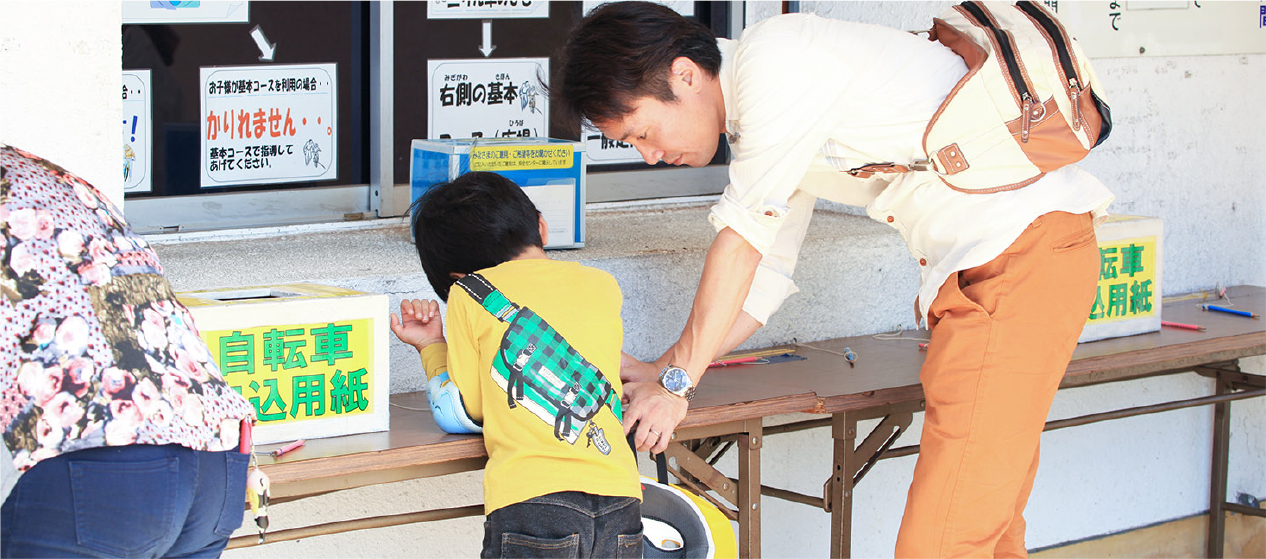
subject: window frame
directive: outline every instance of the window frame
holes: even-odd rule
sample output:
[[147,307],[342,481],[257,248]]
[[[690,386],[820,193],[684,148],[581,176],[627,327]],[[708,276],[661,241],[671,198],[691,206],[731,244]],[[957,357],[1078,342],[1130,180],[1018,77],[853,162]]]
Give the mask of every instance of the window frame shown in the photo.
[[[125,199],[125,212],[134,229],[141,234],[155,234],[337,222],[402,216],[407,212],[411,197],[410,184],[397,182],[393,167],[394,139],[394,4],[392,0],[369,1],[368,134],[368,183],[314,187],[298,187],[178,196],[155,196]],[[587,204],[642,199],[685,197],[718,194],[728,183],[727,167],[723,164],[697,168],[645,167],[624,164],[617,170],[590,172],[587,176]],[[744,2],[733,0],[727,3],[725,37],[733,38],[743,29]]]

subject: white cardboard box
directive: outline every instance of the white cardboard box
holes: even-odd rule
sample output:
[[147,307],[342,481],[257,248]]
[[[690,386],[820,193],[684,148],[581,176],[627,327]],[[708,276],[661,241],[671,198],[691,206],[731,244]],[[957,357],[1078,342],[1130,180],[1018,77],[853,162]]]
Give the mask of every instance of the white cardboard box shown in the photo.
[[229,385],[253,402],[258,417],[253,436],[257,444],[388,430],[389,422],[388,296],[313,284],[281,285],[178,293],[178,299],[192,311],[198,330]]
[[1156,331],[1161,329],[1163,252],[1163,220],[1155,217],[1113,215],[1096,230],[1100,253],[1100,271],[1096,297],[1079,343]]

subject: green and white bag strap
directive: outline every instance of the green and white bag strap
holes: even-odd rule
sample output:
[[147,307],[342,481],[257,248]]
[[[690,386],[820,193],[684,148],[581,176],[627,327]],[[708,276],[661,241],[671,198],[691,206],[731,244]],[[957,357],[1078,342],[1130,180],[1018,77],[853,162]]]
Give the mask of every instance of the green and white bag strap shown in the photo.
[[510,301],[496,288],[483,277],[476,273],[471,273],[458,280],[456,284],[464,289],[469,295],[495,318],[501,322],[510,323],[517,314],[520,307],[516,304]]

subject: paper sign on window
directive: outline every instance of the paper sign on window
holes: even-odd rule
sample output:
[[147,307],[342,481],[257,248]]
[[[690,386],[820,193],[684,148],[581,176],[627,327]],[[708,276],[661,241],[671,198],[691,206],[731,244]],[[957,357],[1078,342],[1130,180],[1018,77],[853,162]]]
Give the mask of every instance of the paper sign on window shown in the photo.
[[122,84],[123,175],[125,192],[150,192],[152,188],[152,160],[151,139],[152,123],[151,70],[127,70],[122,73]]
[[201,186],[205,188],[249,184],[266,184],[337,179],[337,85],[336,64],[310,65],[264,65],[237,67],[201,67]]
[[548,98],[537,76],[548,76],[548,58],[520,58],[513,59],[429,60],[428,65],[428,139],[462,138],[548,137]]

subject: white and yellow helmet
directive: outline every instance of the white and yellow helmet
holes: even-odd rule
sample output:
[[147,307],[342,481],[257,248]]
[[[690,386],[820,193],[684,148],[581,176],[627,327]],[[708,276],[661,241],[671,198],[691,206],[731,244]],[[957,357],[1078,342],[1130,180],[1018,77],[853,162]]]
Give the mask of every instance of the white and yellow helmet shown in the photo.
[[662,484],[643,476],[641,480],[643,491],[643,500],[641,510],[644,540],[643,558],[678,558],[717,559],[737,557],[737,542],[730,520],[711,503],[689,491],[672,485]]

